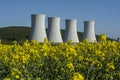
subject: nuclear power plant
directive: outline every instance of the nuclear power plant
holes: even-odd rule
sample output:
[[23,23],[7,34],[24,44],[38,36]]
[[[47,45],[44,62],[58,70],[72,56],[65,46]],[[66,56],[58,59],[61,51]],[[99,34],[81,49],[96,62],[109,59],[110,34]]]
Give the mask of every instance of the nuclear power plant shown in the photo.
[[63,42],[60,30],[60,17],[48,17],[48,40],[51,42]]
[[31,30],[29,40],[32,41],[30,40],[35,40],[39,42],[43,42],[45,37],[46,39],[47,37],[45,27],[45,15],[43,14],[34,14],[32,15],[31,16]]
[[72,40],[73,43],[78,43],[79,41],[77,31],[77,26],[76,28],[77,24],[77,20],[75,19],[66,19],[65,21],[66,29],[64,38],[64,42],[69,42],[67,41]]
[[89,42],[93,42],[97,40],[96,39],[94,29],[94,21],[84,21],[84,35],[83,39],[88,39]]
[[[48,31],[46,35],[45,22],[45,14],[32,14],[31,17],[31,30],[29,38],[29,41],[34,40],[35,40],[39,42],[43,42],[45,38],[49,38],[47,39],[51,42],[61,43],[62,42],[66,42],[70,40],[72,40],[73,43],[78,43],[79,41],[78,35],[77,32],[77,20],[75,19],[66,19],[65,22],[65,29],[66,27],[65,32],[63,40],[62,37],[60,27],[60,17],[48,17]],[[94,23],[96,22],[92,21],[84,21],[84,30],[83,34],[84,32],[83,40],[86,39],[88,39],[89,42],[93,42],[97,40],[96,39],[94,28]]]

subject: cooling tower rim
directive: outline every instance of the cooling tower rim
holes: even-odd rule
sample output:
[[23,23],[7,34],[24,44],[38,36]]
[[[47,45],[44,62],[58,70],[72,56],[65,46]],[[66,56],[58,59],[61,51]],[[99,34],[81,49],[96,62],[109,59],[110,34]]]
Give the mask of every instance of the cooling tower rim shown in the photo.
[[40,16],[45,16],[45,14],[31,14],[31,16],[37,16],[42,15]]
[[65,21],[77,21],[77,19],[65,19]]
[[96,22],[93,20],[89,20],[87,21],[83,21],[86,22]]
[[58,16],[56,17],[48,17],[48,19],[50,19],[61,18]]

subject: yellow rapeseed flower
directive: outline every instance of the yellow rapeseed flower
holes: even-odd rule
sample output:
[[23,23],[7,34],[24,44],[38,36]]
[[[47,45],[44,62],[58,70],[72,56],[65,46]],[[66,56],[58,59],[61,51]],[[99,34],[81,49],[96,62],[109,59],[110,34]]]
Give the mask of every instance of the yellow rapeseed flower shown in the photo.
[[72,63],[70,62],[69,63],[68,62],[66,66],[68,67],[66,68],[73,68],[74,67]]
[[15,78],[18,79],[21,77],[19,75],[15,75]]
[[12,80],[9,78],[5,78],[2,80]]
[[84,80],[84,77],[79,73],[77,72],[73,74],[73,76],[72,80]]
[[110,69],[113,69],[114,71],[115,67],[113,63],[107,63],[106,67]]
[[98,39],[100,40],[98,41],[106,41],[106,35],[104,34],[100,34]]

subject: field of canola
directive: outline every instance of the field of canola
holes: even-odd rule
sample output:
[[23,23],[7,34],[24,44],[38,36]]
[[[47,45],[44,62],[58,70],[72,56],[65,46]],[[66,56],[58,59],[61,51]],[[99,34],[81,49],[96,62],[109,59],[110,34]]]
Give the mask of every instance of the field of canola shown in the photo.
[[14,41],[14,44],[12,45],[8,45],[0,44],[0,80],[120,80],[120,42],[110,41],[105,41],[104,39],[96,43],[90,43],[86,40],[77,44],[72,44],[72,42],[70,41],[66,43],[62,43],[58,44],[54,43],[50,43],[46,38],[43,43],[39,43],[36,41],[32,41],[30,42],[26,40],[22,45],[16,44],[18,43]]

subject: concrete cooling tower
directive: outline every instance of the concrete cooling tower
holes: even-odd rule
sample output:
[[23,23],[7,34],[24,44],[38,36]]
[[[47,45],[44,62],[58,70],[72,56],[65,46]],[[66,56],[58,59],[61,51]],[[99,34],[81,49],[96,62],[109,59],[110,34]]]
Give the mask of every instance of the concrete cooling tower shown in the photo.
[[60,29],[60,17],[48,17],[48,40],[51,42],[59,42],[57,43],[62,42],[63,42],[62,39]]
[[66,21],[65,19],[66,29],[64,38],[64,42],[66,42],[70,40],[72,40],[73,43],[78,43],[79,41],[77,33],[77,29],[76,24],[77,26],[77,20],[75,19],[67,19]]
[[45,15],[43,14],[32,14],[31,17],[31,23],[32,23],[31,27],[31,31],[30,35],[29,40],[37,40],[39,42],[43,42],[44,40],[44,38],[48,37],[46,36],[45,23]]
[[97,41],[96,40],[96,38],[94,30],[94,21],[84,21],[84,38],[83,36],[84,39],[87,38],[89,42]]

